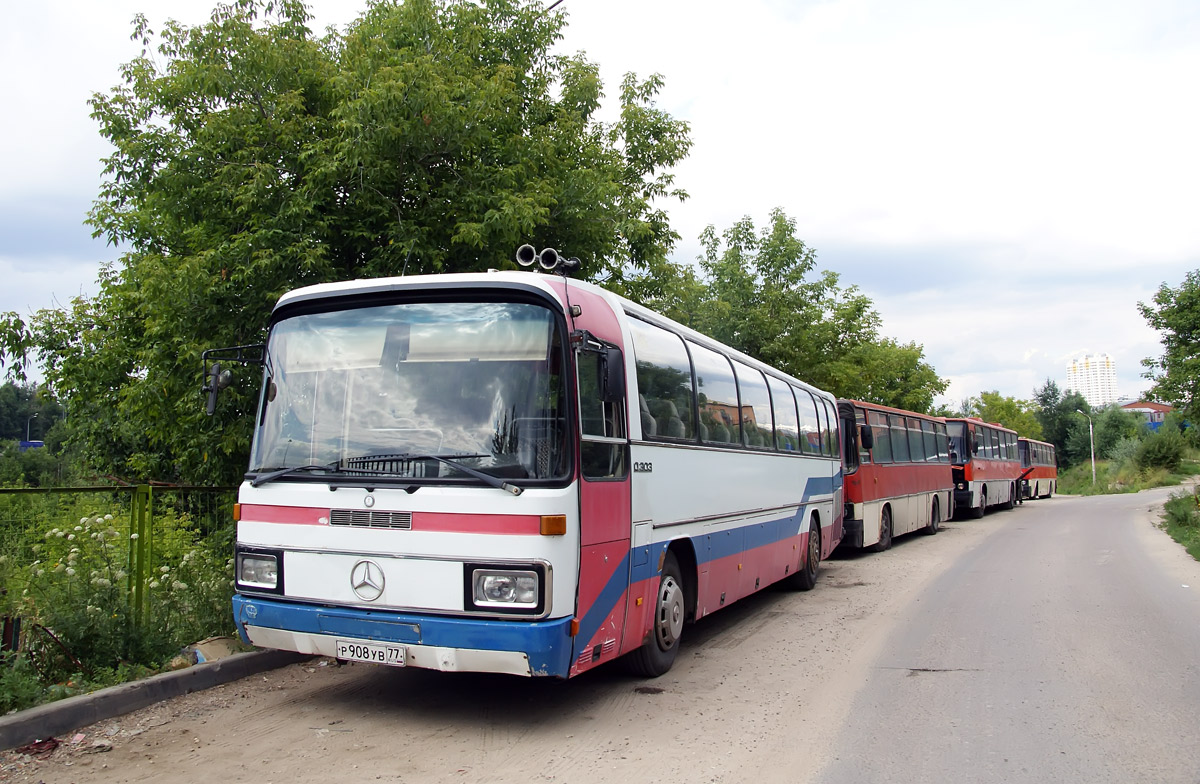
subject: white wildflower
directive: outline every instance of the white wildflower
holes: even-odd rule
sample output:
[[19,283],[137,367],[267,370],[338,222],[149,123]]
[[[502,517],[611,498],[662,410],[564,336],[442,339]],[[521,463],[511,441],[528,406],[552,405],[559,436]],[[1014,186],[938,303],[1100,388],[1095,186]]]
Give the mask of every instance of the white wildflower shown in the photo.
[[79,520],[80,525],[86,524],[89,518],[85,517],[84,517]]
[[110,521],[114,518],[112,514],[105,514],[103,518],[104,521]]
[[73,533],[67,536],[68,541],[72,541],[76,539],[76,535]]
[[164,574],[169,573],[170,569],[170,567],[166,565],[160,567],[159,571]]
[[72,577],[76,574],[76,572],[74,568],[67,567],[66,572],[67,576]]
[[73,529],[77,532],[81,532],[83,529],[83,525],[78,525]]
[[155,580],[156,581],[152,581],[147,585],[151,589],[156,589],[161,586],[159,582]]
[[130,535],[130,539],[132,540],[136,540],[139,538],[139,534],[135,533],[134,533]]
[[186,583],[180,581],[176,581],[172,583],[172,588],[177,591],[182,591],[187,590],[188,587]]

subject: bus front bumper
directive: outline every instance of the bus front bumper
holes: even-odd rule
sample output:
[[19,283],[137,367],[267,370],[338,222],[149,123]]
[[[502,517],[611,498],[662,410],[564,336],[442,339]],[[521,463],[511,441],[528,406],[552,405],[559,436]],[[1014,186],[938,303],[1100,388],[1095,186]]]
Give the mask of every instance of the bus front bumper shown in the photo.
[[405,652],[405,666],[448,671],[488,672],[530,676],[568,677],[573,639],[570,635],[571,618],[536,621],[461,618],[306,604],[277,599],[235,594],[233,598],[234,619],[241,639],[255,646],[337,658],[337,641],[399,645]]

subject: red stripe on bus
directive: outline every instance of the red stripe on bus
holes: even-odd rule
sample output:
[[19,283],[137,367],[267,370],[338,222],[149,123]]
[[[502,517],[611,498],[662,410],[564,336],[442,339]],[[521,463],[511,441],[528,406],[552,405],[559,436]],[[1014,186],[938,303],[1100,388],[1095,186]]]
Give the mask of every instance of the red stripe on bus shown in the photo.
[[241,520],[254,522],[281,523],[312,525],[327,524],[330,513],[328,507],[323,509],[302,507],[242,504],[241,509]]
[[532,535],[540,535],[540,517],[533,515],[456,514],[452,513],[413,513],[412,531],[464,533]]

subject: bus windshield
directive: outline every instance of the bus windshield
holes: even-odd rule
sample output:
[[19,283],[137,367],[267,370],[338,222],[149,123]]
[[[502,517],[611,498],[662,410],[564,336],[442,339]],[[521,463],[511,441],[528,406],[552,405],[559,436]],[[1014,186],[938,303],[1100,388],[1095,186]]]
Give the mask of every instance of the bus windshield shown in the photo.
[[947,433],[949,438],[951,454],[951,462],[956,465],[963,465],[969,462],[971,456],[968,450],[965,422],[947,422]]
[[567,475],[564,341],[552,311],[539,305],[514,302],[423,302],[362,307],[296,315],[274,324],[267,347],[265,384],[251,458],[252,474],[297,469],[291,476],[310,475],[306,467],[423,480],[471,481],[470,473],[455,466],[513,479],[554,479]]

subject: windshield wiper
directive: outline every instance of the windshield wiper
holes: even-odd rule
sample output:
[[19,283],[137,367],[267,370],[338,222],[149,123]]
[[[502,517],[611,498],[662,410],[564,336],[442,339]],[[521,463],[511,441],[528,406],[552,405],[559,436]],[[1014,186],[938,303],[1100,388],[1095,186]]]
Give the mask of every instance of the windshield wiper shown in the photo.
[[358,473],[386,474],[390,472],[367,468],[359,468],[353,463],[376,464],[393,461],[433,460],[443,463],[492,487],[506,491],[515,496],[521,495],[524,489],[459,462],[459,460],[486,457],[490,456],[485,454],[454,453],[442,455],[429,453],[399,453],[395,454],[371,455],[338,461],[337,466],[340,470]]
[[328,464],[310,464],[298,466],[287,467],[256,475],[250,482],[252,487],[257,487],[265,483],[281,477],[295,472],[320,470],[321,471],[331,471],[336,472],[340,470],[339,465],[340,461],[335,461]]

